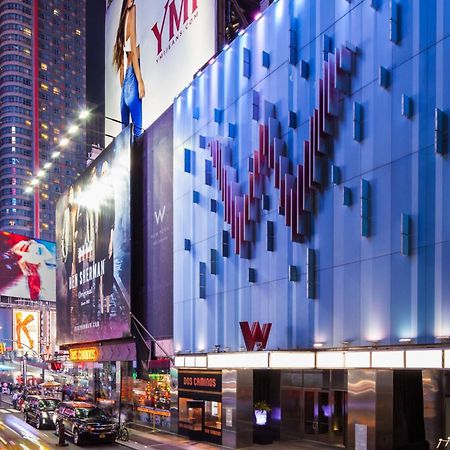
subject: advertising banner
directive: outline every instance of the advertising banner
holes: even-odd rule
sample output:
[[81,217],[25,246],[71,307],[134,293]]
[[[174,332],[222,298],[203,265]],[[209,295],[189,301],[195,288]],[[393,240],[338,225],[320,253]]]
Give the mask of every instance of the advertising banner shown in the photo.
[[57,275],[57,344],[93,341],[117,338],[129,335],[130,329],[130,148],[130,128],[128,127],[114,141],[91,165],[87,170],[58,200],[56,211]]
[[4,343],[6,348],[12,348],[13,345],[12,342],[13,337],[12,332],[12,309],[8,308],[0,308],[0,343]]
[[18,350],[24,353],[26,352],[30,352],[30,349],[34,351],[34,357],[40,354],[40,315],[39,311],[17,309],[13,309],[13,330],[14,350]]
[[144,143],[146,163],[145,178],[144,203],[147,207],[144,235],[147,236],[146,243],[146,260],[147,316],[147,325],[149,330],[156,339],[173,338],[173,112],[171,107],[166,113],[157,120],[145,133]]
[[57,349],[56,344],[56,311],[46,309],[42,314],[43,331],[42,335],[44,340],[43,351],[48,359],[51,359],[52,356]]
[[[105,29],[105,115],[126,124],[130,119],[137,127],[137,134],[155,121],[172,103],[175,96],[190,82],[197,71],[216,53],[216,1],[207,0],[133,0],[134,8],[128,8],[129,0],[108,0]],[[120,124],[106,119],[105,126],[106,133],[115,136],[120,129]],[[130,57],[131,49],[137,47],[135,60]]]
[[28,299],[35,301],[43,300],[48,301],[56,301],[56,295],[55,278],[56,258],[56,251],[54,243],[37,239],[31,239],[21,235],[4,232],[0,232],[0,295]]

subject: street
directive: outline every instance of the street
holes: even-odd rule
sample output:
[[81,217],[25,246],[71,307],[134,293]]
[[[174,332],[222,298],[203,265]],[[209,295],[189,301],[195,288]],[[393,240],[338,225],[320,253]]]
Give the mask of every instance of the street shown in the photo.
[[[0,405],[0,422],[4,424],[9,430],[10,433],[15,432],[18,438],[20,437],[27,441],[35,444],[47,446],[55,449],[58,442],[58,438],[55,434],[55,430],[51,429],[38,430],[30,424],[25,423],[22,413],[14,409],[7,403],[2,402]],[[109,449],[113,447],[118,447],[118,445],[109,443],[102,445],[86,444],[86,447],[94,447],[97,449]],[[67,439],[68,449],[73,449],[78,448],[72,443],[70,439]],[[0,432],[0,438],[2,433]]]
[[[20,411],[14,409],[10,403],[4,401],[0,403],[0,425],[3,423],[8,430],[9,435],[16,434],[12,438],[17,443],[20,438],[25,440],[20,444],[26,444],[26,447],[31,449],[30,443],[35,444],[36,448],[57,448],[58,438],[55,434],[55,429],[45,429],[37,430],[33,425],[25,423],[23,415]],[[193,444],[200,450],[206,450],[218,447],[210,444],[194,442],[179,436],[174,436],[146,433],[133,430],[133,434],[125,445],[130,448],[137,449],[157,448],[160,450],[171,450],[191,448]],[[109,443],[101,444],[88,443],[83,445],[83,448],[88,448],[97,449],[126,448],[118,444],[113,444]],[[67,437],[66,441],[69,445],[65,448],[72,449],[80,448],[73,444],[71,438]],[[2,430],[0,426],[0,441],[2,437]],[[3,396],[4,399],[10,397],[8,396]],[[6,439],[11,441],[11,436]],[[20,448],[26,448],[21,445]]]

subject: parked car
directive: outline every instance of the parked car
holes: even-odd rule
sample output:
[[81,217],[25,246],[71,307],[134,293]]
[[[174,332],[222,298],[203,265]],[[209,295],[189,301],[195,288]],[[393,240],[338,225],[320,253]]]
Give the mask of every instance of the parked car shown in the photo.
[[58,399],[35,395],[27,397],[25,401],[24,412],[25,421],[28,423],[33,423],[36,427],[38,429],[45,427],[54,427],[53,416],[60,402]]
[[64,431],[66,435],[72,437],[75,445],[80,445],[84,442],[115,442],[117,435],[117,427],[116,423],[113,419],[106,415],[104,411],[92,403],[71,401],[60,403],[54,416],[54,420],[56,427],[56,433],[59,434],[59,425],[61,421],[64,426]]

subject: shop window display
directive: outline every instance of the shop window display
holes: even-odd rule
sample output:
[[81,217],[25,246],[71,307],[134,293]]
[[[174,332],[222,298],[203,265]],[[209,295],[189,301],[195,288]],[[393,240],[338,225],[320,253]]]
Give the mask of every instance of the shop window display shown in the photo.
[[117,382],[116,377],[116,362],[104,362],[97,367],[94,372],[95,380],[95,384],[96,402],[104,411],[111,415],[115,415],[116,403]]
[[156,374],[149,374],[148,380],[136,379],[132,377],[124,377],[122,384],[123,395],[122,400],[125,410],[125,421],[137,424],[166,430],[170,430],[170,375],[166,373],[160,373]]
[[93,380],[94,380],[92,364],[85,363],[74,366],[73,371],[73,383],[72,388],[70,394],[66,394],[70,399],[90,402],[94,400],[92,393],[93,391]]
[[204,423],[205,427],[205,433],[214,435],[221,436],[222,422],[222,405],[220,402],[210,401],[205,401],[205,419]]
[[66,399],[93,402],[97,404],[108,414],[113,415],[117,415],[118,397],[119,393],[118,386],[118,377],[117,362],[91,362],[89,363],[83,363],[75,364],[72,370],[73,380],[72,386],[66,390],[65,395]]

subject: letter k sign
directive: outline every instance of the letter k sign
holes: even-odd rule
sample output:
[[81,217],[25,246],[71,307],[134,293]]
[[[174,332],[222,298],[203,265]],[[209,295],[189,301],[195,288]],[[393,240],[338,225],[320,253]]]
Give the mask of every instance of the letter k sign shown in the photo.
[[258,345],[257,350],[264,350],[266,347],[269,335],[272,327],[272,323],[263,324],[261,329],[259,322],[253,322],[250,329],[249,322],[240,322],[240,326],[243,336],[246,347],[248,351],[253,351],[256,344]]
[[28,314],[24,319],[21,312],[16,312],[16,330],[17,348],[22,350],[23,346],[22,333],[24,334],[28,341],[28,347],[34,349],[34,341],[30,335],[30,331],[27,326],[35,320],[32,314]]

